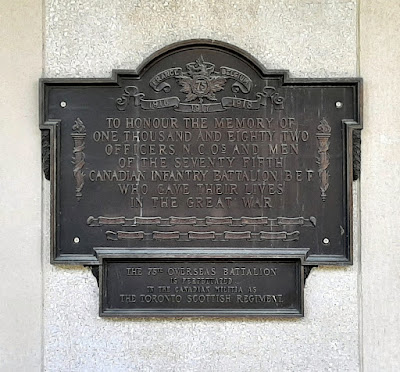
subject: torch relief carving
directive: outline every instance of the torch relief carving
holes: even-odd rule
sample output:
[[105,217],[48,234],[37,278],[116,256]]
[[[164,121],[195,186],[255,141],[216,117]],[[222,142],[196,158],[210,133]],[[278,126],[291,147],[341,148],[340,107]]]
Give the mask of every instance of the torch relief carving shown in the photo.
[[85,164],[85,155],[83,151],[85,147],[86,129],[81,119],[77,118],[74,125],[72,127],[73,132],[71,133],[74,143],[72,163],[74,165],[73,172],[74,177],[76,181],[75,194],[78,200],[80,200],[82,196],[82,191],[84,184],[84,179],[85,175],[83,171],[83,168]]
[[331,127],[325,119],[322,119],[317,127],[318,131],[317,131],[316,135],[318,142],[318,156],[316,161],[319,166],[318,172],[320,179],[320,184],[321,198],[325,203],[327,195],[326,193],[329,186],[329,173],[328,168],[330,163],[329,160],[329,152],[328,154],[330,144],[329,139],[331,136]]

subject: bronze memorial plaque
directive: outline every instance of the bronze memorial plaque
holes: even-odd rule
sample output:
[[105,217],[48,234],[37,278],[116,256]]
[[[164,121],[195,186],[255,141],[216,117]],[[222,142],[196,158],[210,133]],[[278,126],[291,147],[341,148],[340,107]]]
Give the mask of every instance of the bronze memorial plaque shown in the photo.
[[177,43],[160,51],[144,62],[137,72],[116,70],[111,79],[41,79],[41,122],[44,172],[51,183],[51,263],[87,264],[100,272],[100,316],[260,315],[303,316],[303,278],[315,264],[352,264],[352,181],[359,168],[359,157],[353,159],[353,152],[359,153],[361,79],[291,79],[286,71],[269,71],[243,51],[227,44],[204,40]]
[[360,129],[360,79],[291,79],[286,71],[268,71],[246,53],[226,44],[200,40],[179,43],[156,53],[136,71],[115,71],[111,79],[41,79],[41,126],[44,136],[44,164],[51,163],[48,169],[52,190],[51,229],[52,263],[98,264],[93,247],[190,248],[198,249],[223,247],[235,249],[262,248],[286,250],[301,248],[310,249],[304,264],[349,264],[352,260],[352,225],[353,129]]
[[217,316],[243,315],[250,316],[303,316],[303,267],[301,263],[302,256],[279,258],[273,255],[267,256],[260,250],[256,258],[235,258],[227,259],[223,253],[215,254],[218,249],[208,254],[212,256],[205,259],[200,256],[196,258],[171,258],[170,254],[149,255],[147,251],[139,251],[134,249],[96,248],[100,263],[100,316],[156,316],[161,314],[165,316],[196,316],[200,315]]

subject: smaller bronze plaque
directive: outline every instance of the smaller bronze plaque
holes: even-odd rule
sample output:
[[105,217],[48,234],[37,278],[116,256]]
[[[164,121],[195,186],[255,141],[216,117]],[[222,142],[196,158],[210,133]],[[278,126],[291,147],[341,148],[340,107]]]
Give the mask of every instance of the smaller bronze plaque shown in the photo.
[[121,250],[98,248],[96,252],[101,264],[100,269],[100,316],[126,317],[135,316],[195,316],[199,315],[222,316],[303,316],[303,270],[301,256],[284,259],[278,256],[250,255],[237,258],[207,257],[186,252],[176,254],[169,252],[168,256],[160,258],[160,253],[151,254],[147,251],[141,251],[130,249]]

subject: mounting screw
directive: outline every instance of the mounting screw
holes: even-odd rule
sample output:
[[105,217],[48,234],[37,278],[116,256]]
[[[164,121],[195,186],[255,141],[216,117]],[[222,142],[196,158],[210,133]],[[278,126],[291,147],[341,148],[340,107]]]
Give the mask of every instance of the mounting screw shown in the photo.
[[323,243],[327,245],[328,243],[329,245],[330,241],[328,238],[324,238],[323,241]]
[[80,242],[80,238],[78,237],[74,237],[73,242],[76,244]]
[[343,103],[339,101],[338,100],[335,104],[336,108],[338,108],[338,109],[343,107]]
[[68,105],[67,104],[65,101],[61,101],[60,104],[61,107],[64,108]]

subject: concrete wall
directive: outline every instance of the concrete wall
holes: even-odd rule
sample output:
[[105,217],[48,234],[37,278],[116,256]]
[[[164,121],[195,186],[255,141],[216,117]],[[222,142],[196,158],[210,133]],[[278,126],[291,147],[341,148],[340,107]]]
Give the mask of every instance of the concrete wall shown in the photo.
[[[400,131],[396,122],[400,109],[397,103],[399,41],[400,5],[397,1],[297,0],[235,1],[45,0],[43,16],[40,2],[36,0],[21,0],[15,4],[9,0],[0,4],[0,41],[4,88],[0,92],[1,131],[0,216],[2,224],[0,265],[0,371],[29,371],[204,371],[397,371],[400,367],[397,345],[399,338],[399,267],[397,233],[400,198],[396,196],[400,180],[397,158]],[[305,288],[305,318],[297,320],[222,319],[164,319],[112,320],[98,317],[98,290],[96,282],[89,270],[81,267],[58,267],[49,265],[49,183],[44,179],[41,199],[40,138],[38,127],[37,81],[43,64],[45,77],[108,77],[113,68],[134,68],[151,53],[172,42],[192,38],[210,38],[225,41],[245,49],[269,68],[288,69],[293,77],[318,77],[363,76],[365,80],[365,114],[361,186],[355,183],[355,239],[354,266],[345,268],[320,268],[312,271]],[[41,243],[41,205],[43,205],[43,223]],[[44,47],[42,55],[42,20]]]
[[399,68],[400,54],[400,38],[399,34],[400,20],[400,1],[379,1],[361,2],[361,37],[360,60],[361,74],[364,78],[365,94],[364,108],[365,116],[365,125],[362,148],[363,153],[362,190],[361,208],[362,216],[362,288],[363,361],[366,371],[398,371],[400,367],[400,354],[393,351],[398,350],[400,338],[400,242],[397,235],[400,229],[399,211],[400,207],[400,164],[399,160],[400,150],[400,126],[399,122],[400,112],[399,98],[400,78]]
[[42,73],[42,5],[40,0],[23,0],[15,2],[0,1],[0,69],[2,73],[0,80],[0,210],[0,295],[0,371],[35,371],[40,370],[42,359],[42,288],[41,265],[41,173],[40,134],[38,128],[38,80]]

